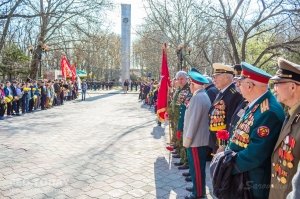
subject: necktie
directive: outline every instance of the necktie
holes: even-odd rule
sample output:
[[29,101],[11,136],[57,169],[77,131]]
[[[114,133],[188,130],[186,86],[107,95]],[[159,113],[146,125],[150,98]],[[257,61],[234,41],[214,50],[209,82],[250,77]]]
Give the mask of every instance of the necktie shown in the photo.
[[222,98],[223,94],[222,92],[219,92],[216,97],[214,101],[215,104],[217,102]]

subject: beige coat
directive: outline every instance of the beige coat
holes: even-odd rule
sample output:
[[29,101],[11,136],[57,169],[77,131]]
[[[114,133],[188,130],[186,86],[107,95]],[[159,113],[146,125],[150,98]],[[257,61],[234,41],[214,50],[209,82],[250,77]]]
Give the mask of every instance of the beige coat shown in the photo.
[[[282,128],[277,142],[274,149],[271,160],[272,164],[271,177],[271,185],[270,190],[269,199],[286,199],[287,195],[292,189],[292,184],[291,182],[293,177],[297,171],[297,166],[300,159],[300,105],[299,105],[286,123]],[[293,157],[292,161],[282,159],[279,155],[281,151],[285,151],[289,153],[288,155],[284,155],[285,158]],[[295,143],[294,149],[291,145],[294,139]],[[291,157],[290,152],[292,155]]]

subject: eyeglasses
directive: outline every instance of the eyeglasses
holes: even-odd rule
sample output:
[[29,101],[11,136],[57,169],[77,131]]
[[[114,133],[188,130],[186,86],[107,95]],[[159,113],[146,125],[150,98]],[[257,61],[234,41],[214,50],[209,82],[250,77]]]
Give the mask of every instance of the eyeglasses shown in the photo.
[[246,83],[250,85],[254,86],[256,85],[252,82],[239,80],[236,82],[236,86],[240,87],[242,83]]
[[213,74],[212,77],[213,79],[218,77],[222,75],[224,73],[216,73],[218,74]]

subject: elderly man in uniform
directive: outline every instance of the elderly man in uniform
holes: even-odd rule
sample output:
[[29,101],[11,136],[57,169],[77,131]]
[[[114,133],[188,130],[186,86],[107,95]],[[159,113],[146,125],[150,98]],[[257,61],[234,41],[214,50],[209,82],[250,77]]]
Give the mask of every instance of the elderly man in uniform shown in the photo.
[[186,99],[190,94],[190,90],[187,77],[187,73],[184,71],[178,71],[176,74],[175,79],[176,77],[178,87],[174,94],[171,104],[170,103],[169,116],[171,121],[172,135],[172,142],[175,143],[176,150],[178,154],[173,157],[181,158],[180,162],[175,166],[180,166],[184,164],[186,162],[185,151],[183,147],[182,148],[181,132],[182,134],[181,129],[177,129],[182,125],[178,125],[180,117],[180,110],[183,114],[184,111],[180,108],[186,100]]
[[272,156],[272,171],[271,186],[270,190],[269,199],[285,199],[290,191],[292,190],[292,185],[291,181],[297,170],[297,165],[300,159],[300,135],[299,131],[300,127],[300,65],[298,65],[282,58],[278,58],[278,63],[279,69],[276,74],[272,79],[274,82],[274,91],[278,101],[282,103],[288,107],[288,111],[287,116],[276,144]]
[[283,109],[271,92],[268,89],[268,82],[271,77],[269,74],[264,71],[245,62],[242,62],[242,73],[237,85],[240,89],[243,96],[249,103],[247,108],[244,114],[236,124],[231,138],[229,143],[228,148],[237,153],[237,155],[234,161],[235,165],[232,175],[240,173],[247,172],[249,177],[249,181],[247,184],[254,199],[264,199],[268,198],[271,174],[271,170],[270,166],[271,162],[271,154],[278,138],[281,127],[284,120],[284,113]]
[[192,69],[189,73],[191,79],[190,86],[191,91],[193,95],[190,100],[186,106],[184,125],[183,146],[187,149],[188,161],[193,184],[192,193],[191,195],[184,197],[187,199],[204,198],[206,194],[205,191],[205,180],[206,152],[209,141],[208,116],[207,116],[211,103],[209,98],[205,90],[205,86],[204,85],[209,83],[207,79],[196,70]]
[[213,81],[215,85],[220,91],[213,103],[210,109],[209,114],[209,120],[210,126],[209,128],[211,132],[210,137],[210,148],[215,152],[219,147],[216,139],[216,135],[215,135],[218,130],[228,130],[230,126],[230,122],[234,112],[240,103],[244,100],[240,93],[237,91],[235,86],[233,82],[234,72],[233,68],[230,66],[218,63],[213,63],[214,72],[213,77]]

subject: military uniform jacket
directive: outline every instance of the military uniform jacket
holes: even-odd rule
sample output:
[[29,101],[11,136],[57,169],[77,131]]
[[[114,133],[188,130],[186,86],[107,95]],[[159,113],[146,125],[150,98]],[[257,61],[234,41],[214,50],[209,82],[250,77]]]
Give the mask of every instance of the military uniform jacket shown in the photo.
[[189,93],[186,97],[184,103],[183,101],[179,107],[179,117],[178,122],[177,131],[181,131],[181,132],[183,131],[184,123],[184,119],[186,108],[186,107],[188,104],[192,96],[192,93]]
[[241,94],[237,91],[234,84],[232,84],[222,93],[220,92],[212,104],[209,111],[209,128],[212,133],[210,135],[209,147],[213,149],[213,151],[216,151],[218,146],[217,145],[216,131],[221,130],[225,130],[223,129],[229,130],[230,126],[231,119],[235,111],[238,106],[244,99]]
[[263,95],[259,99],[245,111],[245,113],[237,123],[235,127],[228,147],[233,151],[237,152],[237,156],[235,160],[236,168],[232,173],[233,175],[239,173],[248,172],[250,181],[249,181],[248,185],[255,199],[264,199],[268,198],[271,169],[271,155],[279,135],[284,119],[284,110],[269,90]]
[[175,130],[177,130],[178,126],[178,124],[180,116],[180,107],[185,101],[187,97],[191,95],[190,89],[188,83],[183,87],[184,88],[179,89],[178,88],[174,94],[173,99],[171,103],[171,110],[170,119],[174,122],[176,123]]
[[221,91],[213,103],[209,111],[210,131],[215,131],[222,130],[226,129],[227,131],[229,128],[231,119],[238,105],[244,100],[240,93],[237,91],[234,84],[231,84],[222,94]]
[[208,118],[205,116],[208,114],[209,108],[211,104],[210,100],[205,90],[201,90],[195,92],[193,96],[190,100],[186,110],[185,112],[184,123],[184,132],[183,141],[184,143],[186,138],[191,139],[191,145],[188,147],[193,147],[208,146],[209,140]]
[[274,149],[272,156],[272,169],[271,186],[270,190],[269,199],[285,199],[289,193],[292,189],[292,179],[297,171],[297,165],[300,159],[300,104],[294,112],[286,122],[282,129]]

